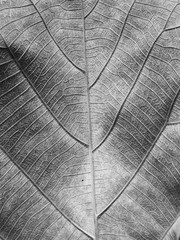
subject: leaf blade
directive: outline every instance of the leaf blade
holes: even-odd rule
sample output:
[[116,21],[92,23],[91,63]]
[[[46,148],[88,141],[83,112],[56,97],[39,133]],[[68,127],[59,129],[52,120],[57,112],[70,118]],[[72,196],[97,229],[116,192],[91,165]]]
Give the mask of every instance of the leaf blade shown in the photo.
[[[85,235],[97,240],[118,239],[161,239],[171,226],[179,214],[178,202],[179,168],[178,158],[179,154],[179,71],[179,1],[120,1],[58,0],[53,1],[21,0],[0,4],[1,33],[5,41],[0,40],[0,110],[0,145],[7,153],[17,167],[30,179],[34,185],[64,217],[74,224],[72,232],[62,236],[65,240],[87,239]],[[0,233],[5,233],[4,226],[7,227],[7,239],[24,239],[23,235],[15,236],[14,229],[19,220],[8,226],[8,214]],[[51,239],[46,230],[47,235],[30,234],[28,239]],[[86,234],[78,235],[78,229]],[[88,89],[89,81],[93,85]],[[54,239],[58,239],[58,233],[59,229]],[[13,203],[9,202],[12,211]],[[24,206],[28,207],[28,199]],[[39,221],[37,228],[43,223]],[[18,219],[24,219],[20,215]]]
[[[1,176],[3,177],[3,182],[0,183],[3,188],[3,191],[1,187],[1,236],[6,239],[13,237],[15,239],[21,237],[26,238],[28,233],[28,238],[37,238],[39,234],[38,231],[42,232],[42,236],[40,235],[38,239],[41,239],[44,234],[47,238],[51,237],[60,236],[66,238],[71,235],[75,238],[80,237],[81,233],[76,231],[77,227],[76,225],[72,225],[60,212],[57,208],[42,192],[33,182],[31,179],[29,182],[29,177],[23,176],[22,169],[19,170],[6,155],[1,149],[0,151]],[[53,228],[56,227],[56,222],[60,222],[58,224],[66,225],[66,232],[63,230]],[[38,221],[41,219],[42,223],[45,221],[46,227],[41,226],[41,222]],[[50,230],[50,233],[46,233],[46,228]],[[30,227],[31,232],[27,232],[28,227]],[[8,204],[10,203],[11,207],[12,208],[8,209]],[[29,193],[31,188],[32,193],[27,194]],[[36,190],[36,188],[39,192],[39,195]],[[31,226],[27,226],[30,224],[31,222]]]

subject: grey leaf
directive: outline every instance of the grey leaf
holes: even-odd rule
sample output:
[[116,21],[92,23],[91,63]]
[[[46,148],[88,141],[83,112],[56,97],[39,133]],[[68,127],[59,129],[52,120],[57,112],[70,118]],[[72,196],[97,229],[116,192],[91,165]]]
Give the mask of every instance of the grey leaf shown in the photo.
[[0,5],[0,239],[5,240],[127,240],[172,240],[180,237],[180,106],[180,5],[179,0],[56,0],[1,0]]

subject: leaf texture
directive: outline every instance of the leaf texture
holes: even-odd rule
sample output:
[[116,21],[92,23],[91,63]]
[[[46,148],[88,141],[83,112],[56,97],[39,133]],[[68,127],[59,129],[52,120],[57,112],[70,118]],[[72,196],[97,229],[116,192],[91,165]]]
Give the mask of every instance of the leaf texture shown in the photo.
[[5,240],[126,240],[166,240],[179,239],[180,195],[180,2],[176,0],[58,0],[8,0],[0,2],[0,239]]

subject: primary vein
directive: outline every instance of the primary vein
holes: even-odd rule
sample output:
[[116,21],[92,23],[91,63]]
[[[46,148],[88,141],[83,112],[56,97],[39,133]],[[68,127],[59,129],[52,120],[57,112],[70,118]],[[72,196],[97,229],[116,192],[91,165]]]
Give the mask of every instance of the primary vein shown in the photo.
[[94,230],[95,240],[97,240],[97,234],[98,236],[97,229],[97,219],[96,208],[95,191],[95,184],[94,167],[94,163],[93,154],[92,149],[93,151],[92,140],[92,125],[91,118],[90,101],[89,85],[88,72],[87,62],[86,49],[86,43],[85,26],[85,16],[84,11],[83,0],[81,0],[82,2],[83,26],[83,33],[84,51],[85,71],[86,84],[87,92],[87,99],[88,117],[88,122],[89,140],[89,155],[91,163],[91,170],[92,188],[92,194],[93,208],[94,226]]

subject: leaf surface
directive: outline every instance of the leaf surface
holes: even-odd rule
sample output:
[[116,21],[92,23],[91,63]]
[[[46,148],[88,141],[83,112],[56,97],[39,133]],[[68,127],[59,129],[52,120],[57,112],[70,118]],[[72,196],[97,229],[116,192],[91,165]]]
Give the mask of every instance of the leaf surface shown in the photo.
[[148,0],[144,1],[122,0],[18,0],[18,1],[0,1],[0,208],[0,237],[4,240],[54,240],[58,239],[69,240],[110,240],[131,239],[168,240],[180,235],[178,231],[180,211],[180,40],[180,6],[178,0]]

